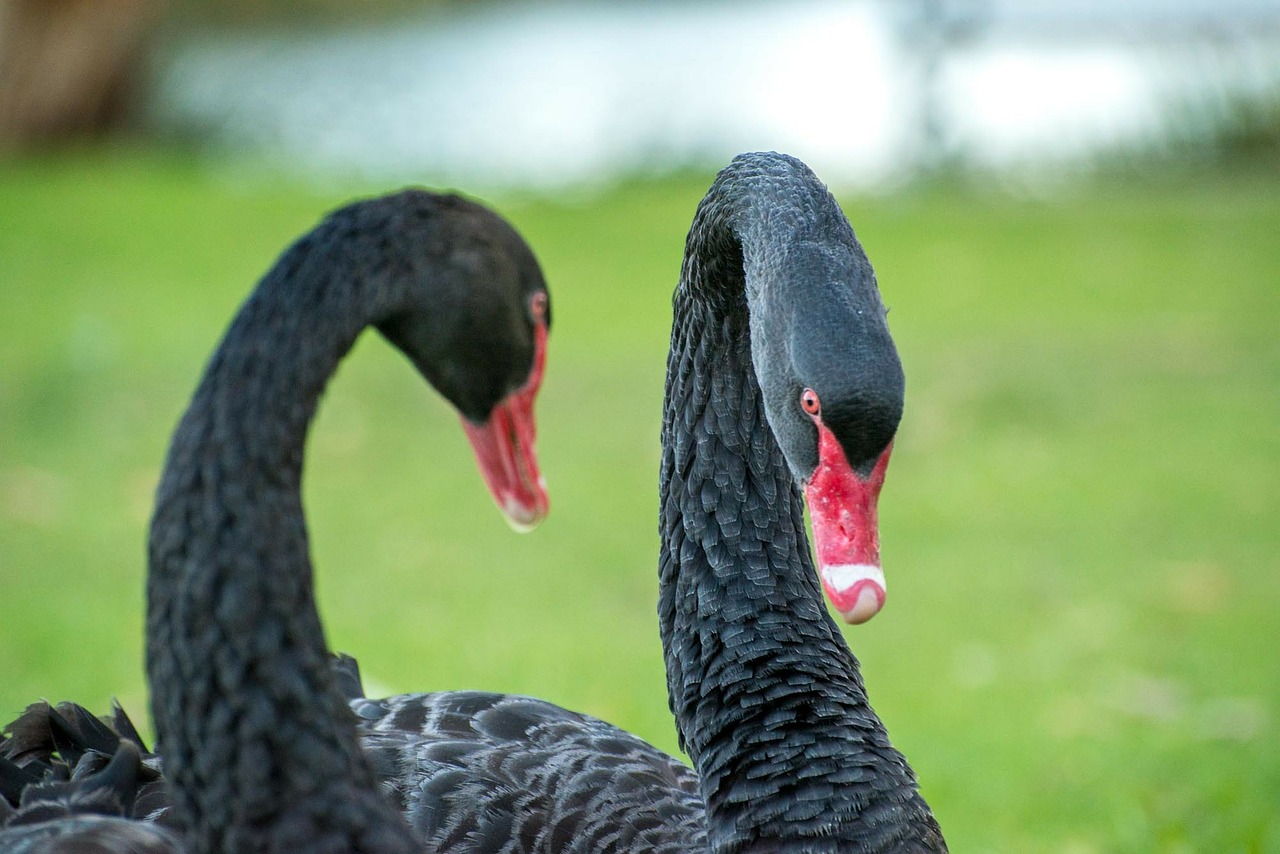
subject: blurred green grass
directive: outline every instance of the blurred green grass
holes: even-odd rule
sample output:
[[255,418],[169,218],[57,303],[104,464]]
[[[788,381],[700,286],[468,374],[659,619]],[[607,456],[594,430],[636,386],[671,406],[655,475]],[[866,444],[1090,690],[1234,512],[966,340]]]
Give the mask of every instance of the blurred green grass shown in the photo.
[[[881,511],[890,606],[870,625],[847,631],[875,705],[916,770],[955,851],[1280,851],[1280,664],[1277,657],[1280,535],[1280,177],[1221,174],[1198,181],[1089,183],[1048,201],[945,187],[842,201],[876,268],[908,375],[908,405]],[[530,693],[606,718],[674,751],[655,618],[657,433],[671,294],[688,223],[710,175],[636,184],[561,201],[492,199],[536,247],[551,283],[555,316],[548,378],[539,406],[539,454],[552,491],[552,516],[535,535],[509,534],[483,488],[453,415],[380,339],[367,335],[332,385],[311,438],[305,490],[321,606],[332,646],[356,654],[382,691],[470,687]],[[207,173],[176,154],[127,150],[7,162],[0,177],[0,718],[10,719],[34,698],[73,699],[104,710],[112,694],[145,719],[141,642],[145,525],[165,443],[210,350],[239,302],[284,246],[343,200],[383,187],[304,188],[254,171]]]

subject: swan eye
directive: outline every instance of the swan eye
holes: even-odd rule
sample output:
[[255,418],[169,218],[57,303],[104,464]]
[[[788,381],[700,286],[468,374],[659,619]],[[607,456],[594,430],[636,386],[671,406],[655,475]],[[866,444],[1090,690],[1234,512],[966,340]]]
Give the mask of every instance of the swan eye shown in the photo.
[[810,388],[805,388],[802,392],[800,398],[802,409],[808,414],[815,417],[819,415],[821,411],[821,405],[817,394]]
[[535,322],[543,322],[546,318],[546,314],[548,298],[546,292],[542,291],[538,291],[531,296],[530,301],[530,309]]

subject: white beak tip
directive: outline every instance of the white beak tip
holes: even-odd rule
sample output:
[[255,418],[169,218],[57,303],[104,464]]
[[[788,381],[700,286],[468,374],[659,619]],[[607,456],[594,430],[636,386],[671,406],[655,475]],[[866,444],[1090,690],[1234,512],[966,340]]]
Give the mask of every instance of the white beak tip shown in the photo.
[[881,567],[870,564],[821,566],[820,573],[825,591],[832,604],[848,624],[860,624],[869,620],[882,609],[886,595],[885,578]]

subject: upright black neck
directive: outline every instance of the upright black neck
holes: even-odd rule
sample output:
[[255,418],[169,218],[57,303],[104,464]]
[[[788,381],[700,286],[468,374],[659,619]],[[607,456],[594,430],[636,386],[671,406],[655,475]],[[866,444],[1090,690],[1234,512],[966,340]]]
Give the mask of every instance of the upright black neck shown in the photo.
[[341,222],[333,218],[289,249],[244,305],[210,364],[172,442],[151,528],[148,592],[147,662],[157,734],[179,813],[194,851],[270,851],[327,846],[353,851],[412,851],[400,816],[377,790],[344,702],[332,683],[323,634],[315,604],[300,490],[302,451],[307,429],[326,381],[363,328],[388,310],[386,280],[373,269],[381,260],[376,252],[353,251],[352,242],[375,240],[374,234],[343,234]]
[[847,850],[926,850],[937,829],[903,757],[895,750],[867,700],[856,661],[826,611],[804,531],[803,501],[768,423],[752,356],[749,318],[787,258],[785,242],[806,219],[806,198],[779,190],[776,175],[747,173],[719,177],[695,218],[676,295],[662,434],[659,612],[671,703],[683,747],[695,762],[706,803],[709,840],[714,851]]

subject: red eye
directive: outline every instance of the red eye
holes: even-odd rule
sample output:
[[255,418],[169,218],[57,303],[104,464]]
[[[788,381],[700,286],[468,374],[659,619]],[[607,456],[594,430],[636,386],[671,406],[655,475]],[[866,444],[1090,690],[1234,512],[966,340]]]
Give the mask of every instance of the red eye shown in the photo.
[[531,311],[536,322],[540,322],[545,320],[547,307],[548,297],[545,291],[540,291],[533,294],[530,300],[530,305]]
[[803,410],[811,416],[816,416],[820,414],[821,408],[820,402],[817,394],[811,388],[805,388],[801,394],[800,399]]

